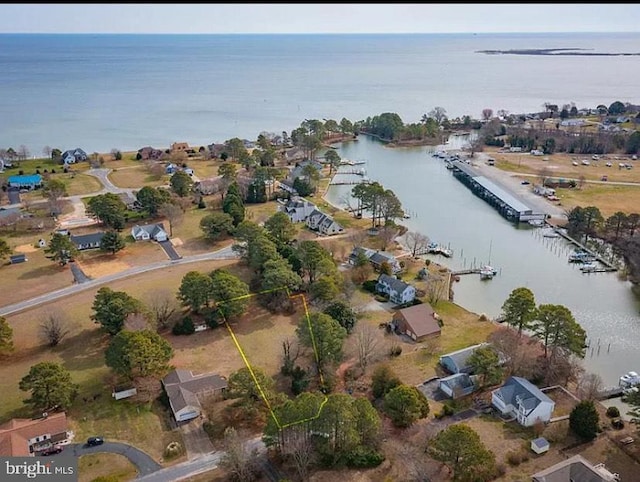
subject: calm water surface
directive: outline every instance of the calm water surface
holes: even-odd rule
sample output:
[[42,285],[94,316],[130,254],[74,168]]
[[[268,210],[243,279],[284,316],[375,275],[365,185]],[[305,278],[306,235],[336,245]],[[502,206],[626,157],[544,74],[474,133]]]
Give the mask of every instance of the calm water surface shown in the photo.
[[[432,240],[448,246],[455,252],[452,258],[431,258],[456,270],[489,263],[500,272],[492,281],[481,281],[478,275],[464,275],[454,286],[454,300],[469,310],[494,317],[499,315],[504,301],[515,287],[525,286],[532,290],[538,303],[562,304],[568,307],[585,330],[595,349],[587,353],[584,364],[588,370],[600,374],[606,385],[617,385],[618,376],[630,370],[640,371],[640,304],[630,290],[631,283],[620,281],[615,273],[582,274],[576,266],[566,260],[572,249],[564,240],[541,237],[539,231],[528,227],[519,229],[499,215],[490,205],[476,196],[447,170],[441,160],[431,156],[426,148],[392,149],[361,135],[359,141],[340,145],[338,151],[341,157],[353,160],[366,160],[367,175],[396,193],[412,217],[402,222],[411,230],[426,234]],[[332,186],[326,196],[334,204],[342,204],[353,186]],[[599,356],[596,350],[600,342]]]

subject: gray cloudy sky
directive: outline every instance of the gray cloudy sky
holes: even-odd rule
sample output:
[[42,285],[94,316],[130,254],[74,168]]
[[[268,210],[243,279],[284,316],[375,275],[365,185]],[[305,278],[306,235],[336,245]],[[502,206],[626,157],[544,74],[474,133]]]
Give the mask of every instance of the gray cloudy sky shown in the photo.
[[0,33],[395,33],[522,32],[638,32],[640,28],[640,5],[610,4],[401,4],[315,4],[305,5],[283,4],[175,4],[167,5],[145,4],[5,4],[0,6]]

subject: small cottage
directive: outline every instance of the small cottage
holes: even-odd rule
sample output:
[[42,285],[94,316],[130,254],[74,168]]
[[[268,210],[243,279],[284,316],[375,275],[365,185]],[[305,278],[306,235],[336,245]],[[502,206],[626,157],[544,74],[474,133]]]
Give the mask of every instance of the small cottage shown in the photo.
[[549,442],[544,438],[542,437],[538,437],[540,438],[536,438],[531,441],[531,450],[537,454],[541,454],[546,452],[549,450],[550,446]]

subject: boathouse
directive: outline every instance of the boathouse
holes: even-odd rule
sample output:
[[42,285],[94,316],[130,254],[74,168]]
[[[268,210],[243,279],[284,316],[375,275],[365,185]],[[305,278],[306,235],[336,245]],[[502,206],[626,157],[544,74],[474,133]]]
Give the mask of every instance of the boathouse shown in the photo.
[[453,167],[453,175],[466,185],[478,196],[482,198],[497,209],[499,213],[509,220],[515,222],[526,222],[532,220],[544,220],[546,217],[546,213],[537,212],[520,200],[513,194],[482,175],[470,166],[460,161],[454,161],[450,163]]

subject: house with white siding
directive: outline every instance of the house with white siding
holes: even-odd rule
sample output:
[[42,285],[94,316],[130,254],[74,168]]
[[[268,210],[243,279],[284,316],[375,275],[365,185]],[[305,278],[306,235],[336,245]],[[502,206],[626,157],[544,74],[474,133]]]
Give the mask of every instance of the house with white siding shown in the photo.
[[398,305],[412,302],[414,300],[416,293],[415,287],[393,276],[381,274],[377,280],[376,289],[377,292],[387,294],[390,301]]
[[509,377],[503,386],[497,389],[492,392],[492,405],[504,415],[511,415],[523,426],[531,426],[538,422],[546,423],[550,420],[556,403],[546,395],[537,387],[527,380],[520,377]]

